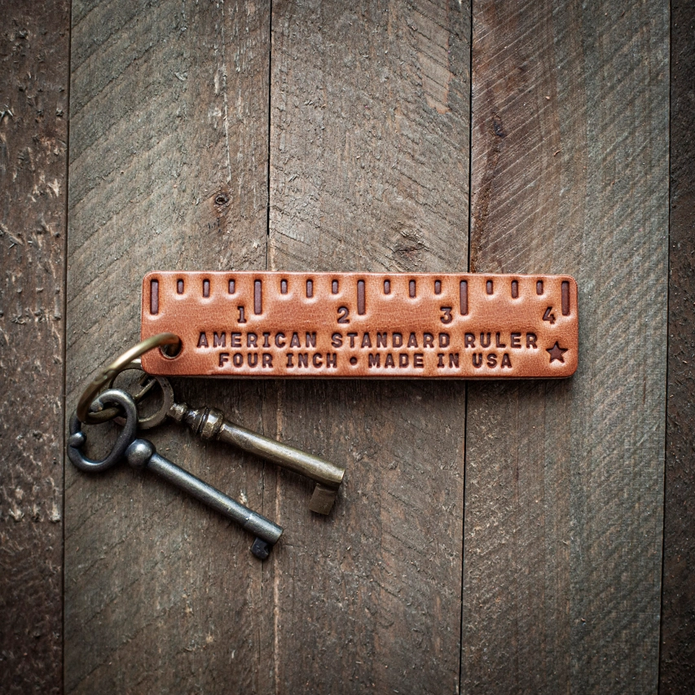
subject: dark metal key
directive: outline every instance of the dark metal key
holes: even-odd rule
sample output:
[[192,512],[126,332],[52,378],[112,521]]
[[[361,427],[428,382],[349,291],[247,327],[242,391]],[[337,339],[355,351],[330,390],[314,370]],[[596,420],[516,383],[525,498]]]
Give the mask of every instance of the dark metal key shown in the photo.
[[280,539],[283,529],[265,517],[247,508],[158,454],[153,444],[147,440],[134,438],[137,425],[137,409],[130,395],[116,388],[103,392],[98,399],[101,405],[118,404],[125,413],[124,426],[113,449],[105,459],[98,461],[89,460],[80,450],[87,440],[81,429],[81,425],[75,414],[70,423],[70,437],[68,441],[68,455],[73,464],[85,471],[104,471],[124,456],[131,466],[152,471],[255,534],[256,538],[251,549],[254,555],[261,559],[267,558],[272,547]]
[[[141,390],[132,398],[139,403],[145,394],[152,393],[151,388],[156,381],[161,390],[161,405],[153,414],[139,417],[139,428],[144,430],[156,427],[168,418],[187,426],[203,440],[217,440],[228,443],[287,469],[310,478],[317,482],[309,506],[310,510],[327,516],[331,511],[345,473],[343,469],[323,459],[249,430],[228,420],[221,411],[209,407],[191,408],[185,403],[176,403],[172,386],[166,377],[143,374],[140,382]],[[139,369],[138,365],[132,365],[132,369]]]

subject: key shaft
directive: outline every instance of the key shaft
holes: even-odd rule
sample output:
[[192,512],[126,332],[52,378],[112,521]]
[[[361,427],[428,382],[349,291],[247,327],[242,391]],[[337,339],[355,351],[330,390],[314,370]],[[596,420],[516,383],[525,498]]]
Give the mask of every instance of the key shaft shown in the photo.
[[184,403],[172,405],[168,413],[173,420],[187,425],[196,434],[204,440],[216,439],[227,443],[312,479],[317,482],[309,507],[317,513],[329,515],[344,475],[344,470],[333,464],[318,457],[246,429],[226,419],[221,411],[211,408],[191,409]]
[[126,450],[125,456],[131,466],[150,470],[238,524],[257,536],[251,551],[261,559],[267,558],[270,550],[280,537],[283,529],[265,517],[253,511],[156,453],[154,445],[146,439],[135,439]]

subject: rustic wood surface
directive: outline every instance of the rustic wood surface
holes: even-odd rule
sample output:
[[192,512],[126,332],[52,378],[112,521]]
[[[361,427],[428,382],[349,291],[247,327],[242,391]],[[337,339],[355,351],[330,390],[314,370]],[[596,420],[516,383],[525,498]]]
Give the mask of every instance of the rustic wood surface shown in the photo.
[[[347,385],[282,386],[246,383],[197,386],[197,397],[219,404],[244,423],[318,452],[349,468],[344,492],[331,519],[316,518],[307,510],[308,484],[258,465],[231,468],[222,448],[176,447],[190,469],[228,482],[227,487],[245,488],[249,503],[287,527],[284,538],[263,568],[248,556],[248,538],[195,507],[186,515],[176,494],[123,470],[92,479],[69,470],[67,482],[66,557],[66,690],[80,692],[141,689],[191,683],[205,691],[229,681],[248,691],[315,691],[386,684],[429,690],[446,681],[453,690],[458,678],[462,512],[463,386],[410,384],[356,389]],[[251,47],[257,62],[237,76],[232,48],[245,35],[232,22],[248,13],[246,5],[219,15],[209,5],[188,20],[185,36],[175,21],[179,7],[164,3],[140,17],[124,4],[106,14],[78,9],[73,19],[73,129],[71,143],[69,385],[76,384],[82,367],[132,340],[137,330],[137,277],[150,267],[264,268],[266,261],[266,207],[267,82],[254,109],[245,96],[261,82],[268,51],[259,40]],[[462,268],[467,257],[468,49],[469,11],[455,8],[443,28],[432,19],[430,6],[401,13],[380,13],[376,7],[327,12],[320,22],[311,21],[312,7],[277,7],[274,19],[272,148],[270,265],[275,268],[381,268],[442,269],[453,259]],[[181,154],[205,151],[199,130],[217,110],[208,137],[225,136],[240,153],[213,147],[202,167],[191,170],[189,159],[174,172],[179,191],[155,197],[152,192]],[[248,82],[228,87],[229,105],[212,93],[189,96],[184,88],[220,82],[224,46],[228,52],[227,78]],[[229,198],[213,216],[230,215],[219,228],[190,213],[192,200],[214,207],[222,186]],[[439,434],[423,446],[421,433],[433,408],[439,413]],[[160,135],[175,101],[186,114],[164,141]],[[345,243],[354,224],[362,224],[365,247],[356,254]],[[328,44],[315,62],[302,47],[303,39]],[[225,109],[240,109],[235,133],[226,133]],[[281,242],[299,234],[305,244],[296,257]],[[369,50],[375,57],[371,74],[355,70]],[[187,436],[178,432],[159,436],[166,450]],[[438,170],[444,155],[452,170],[446,187]],[[199,193],[210,168],[224,175]],[[386,83],[394,97],[385,109],[379,98]],[[245,181],[238,178],[239,163],[254,169]],[[196,386],[184,384],[186,399],[196,401]],[[191,231],[202,229],[210,243],[200,244]],[[355,32],[364,32],[363,45],[350,45]],[[384,34],[378,43],[369,37],[376,26]],[[109,37],[96,51],[94,34]],[[300,186],[322,187],[322,198]],[[355,198],[354,186],[363,186],[364,201]],[[308,126],[316,131],[315,143],[304,136]],[[217,39],[200,42],[213,26]],[[353,166],[361,151],[366,168]],[[332,210],[339,196],[344,209]]]
[[[298,446],[321,452],[348,469],[338,505],[331,519],[310,519],[302,500],[279,476],[275,515],[289,530],[275,564],[276,649],[273,655],[279,690],[284,693],[390,692],[432,693],[456,691],[459,674],[460,605],[465,385],[418,382],[311,382],[279,382],[278,407],[267,426],[277,422],[277,434]],[[408,4],[298,2],[273,4],[271,107],[269,270],[426,271],[465,269],[467,258],[470,12],[467,4],[421,1]]]
[[[262,268],[266,264],[269,18],[265,3],[116,2],[73,3],[68,276],[68,404],[72,408],[89,375],[139,338],[140,280],[150,268]],[[269,692],[268,646],[263,642],[273,619],[269,573],[248,551],[253,538],[163,482],[123,466],[101,475],[85,475],[66,465],[65,564],[65,691],[70,693],[211,692]],[[160,451],[213,485],[264,511],[264,467],[220,446],[204,446],[186,433],[169,427],[151,434]],[[196,406],[210,401],[249,428],[262,428],[263,385],[250,383],[192,381],[176,383],[177,396]],[[98,428],[90,428],[88,437],[105,439]]]
[[554,2],[507,3],[490,0],[473,4],[471,267],[472,271],[567,272],[576,276],[580,290],[580,365],[574,378],[566,382],[470,385],[467,416],[462,656],[462,692],[643,693],[657,688],[663,473],[667,277],[669,33],[668,6],[655,4]]
[[0,277],[0,452],[0,692],[5,693],[60,693],[62,666],[62,540],[63,441],[62,412],[64,372],[64,296],[69,49],[69,2],[40,3],[0,1]]
[[695,95],[691,86],[695,69],[695,9],[690,2],[671,2],[671,193],[670,248],[669,336],[664,528],[664,555],[660,683],[661,695],[690,694],[695,686],[695,542],[695,463],[693,459],[695,408],[693,386],[695,375],[695,239],[695,181],[693,167],[695,159]]
[[[0,176],[2,271],[0,298],[0,390],[4,400],[0,484],[0,690],[6,692],[536,692],[689,693],[694,679],[691,504],[693,317],[691,138],[692,10],[684,3],[672,3],[672,190],[667,429],[666,433],[669,23],[668,7],[613,2],[584,8],[578,1],[499,3],[415,2],[176,3],[170,0],[73,1],[71,37],[66,2],[5,4],[0,40]],[[477,271],[572,272],[580,286],[580,369],[572,381],[481,384],[176,381],[177,396],[193,405],[214,404],[242,424],[328,457],[348,469],[336,507],[327,520],[308,511],[309,482],[220,445],[206,445],[170,425],[150,435],[162,453],[287,527],[282,540],[262,566],[249,552],[251,537],[163,483],[123,467],[91,477],[66,464],[64,515],[62,470],[65,419],[90,375],[138,338],[139,281],[150,268],[437,271],[465,269]],[[107,427],[87,429],[92,450],[104,450],[113,435]],[[71,72],[68,202],[66,210],[67,73]],[[68,232],[67,322],[63,320],[65,225]],[[62,410],[65,349],[68,400]],[[663,617],[659,642],[662,556]],[[64,637],[60,594],[64,580]]]

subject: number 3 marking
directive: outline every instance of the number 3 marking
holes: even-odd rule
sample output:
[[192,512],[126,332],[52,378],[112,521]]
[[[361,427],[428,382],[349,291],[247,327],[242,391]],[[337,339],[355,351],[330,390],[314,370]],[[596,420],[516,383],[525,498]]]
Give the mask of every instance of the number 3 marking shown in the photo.
[[443,316],[439,318],[443,324],[447,324],[451,323],[453,319],[451,313],[452,307],[443,306],[439,308],[443,312]]

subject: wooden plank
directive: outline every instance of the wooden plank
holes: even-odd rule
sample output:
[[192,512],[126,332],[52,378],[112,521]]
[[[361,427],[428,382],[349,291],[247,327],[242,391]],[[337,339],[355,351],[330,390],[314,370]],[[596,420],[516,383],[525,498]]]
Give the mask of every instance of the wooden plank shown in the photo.
[[675,1],[671,3],[671,51],[670,248],[668,385],[664,522],[664,561],[659,692],[665,695],[690,694],[695,677],[695,580],[692,567],[695,560],[695,540],[693,533],[695,514],[693,480],[695,465],[692,455],[694,441],[695,400],[693,396],[695,340],[695,240],[692,235],[695,224],[695,180],[693,168],[695,145],[692,135],[695,122],[692,93],[692,75],[695,68],[695,9],[690,2]]
[[561,272],[575,275],[580,289],[580,365],[574,379],[561,383],[471,385],[467,420],[462,692],[653,692],[657,685],[663,471],[668,202],[668,7],[663,4],[544,2],[507,3],[487,0],[474,4],[473,57],[472,194],[471,270],[490,272]]
[[[209,3],[113,0],[103,3],[73,2],[69,228],[67,403],[72,407],[90,375],[139,338],[140,281],[153,268],[219,269],[264,267],[266,254],[269,18],[265,3]],[[249,553],[252,537],[159,480],[131,471],[125,464],[102,475],[85,475],[68,464],[66,471],[65,570],[65,692],[220,692],[233,684],[238,692],[267,692],[265,625],[273,623],[266,585],[270,571]],[[204,446],[185,431],[164,427],[151,435],[161,453],[263,513],[265,476],[262,464],[219,446]],[[262,426],[262,385],[178,381],[174,385],[179,397],[194,405],[213,404],[250,429]],[[88,428],[88,437],[105,447],[105,428]]]
[[69,30],[69,2],[55,1],[41,3],[0,1],[0,15],[3,19],[0,35],[0,207],[0,391],[2,398],[0,440],[3,462],[0,480],[0,690],[4,693],[58,693],[61,689],[62,663],[62,525],[63,379],[66,197]]
[[[273,586],[277,625],[274,666],[282,692],[454,692],[458,683],[459,658],[463,469],[462,457],[465,391],[462,383],[362,382],[284,382],[277,386],[279,406],[275,432],[284,439],[346,467],[345,481],[331,518],[312,517],[305,504],[306,492],[287,485],[288,477],[279,475],[276,496],[277,517],[289,530],[276,559],[279,571]],[[296,2],[273,4],[269,267],[273,270],[454,271],[465,268],[467,256],[470,4],[420,1],[405,4]]]

